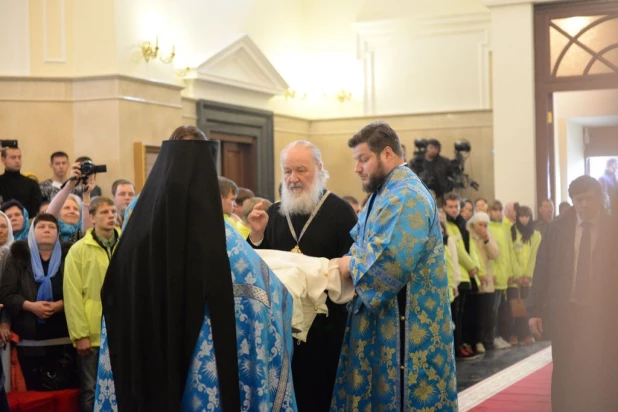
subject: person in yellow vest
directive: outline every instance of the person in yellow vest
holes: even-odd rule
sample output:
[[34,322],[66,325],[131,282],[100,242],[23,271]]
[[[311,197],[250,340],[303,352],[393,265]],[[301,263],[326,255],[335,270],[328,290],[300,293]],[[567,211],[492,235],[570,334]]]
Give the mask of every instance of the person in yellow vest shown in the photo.
[[252,230],[240,221],[233,217],[235,207],[235,203],[238,192],[238,187],[233,181],[224,177],[218,177],[220,195],[221,197],[224,220],[237,230],[245,240],[249,235]]
[[503,215],[503,207],[501,201],[494,201],[489,207],[489,214],[490,218],[489,231],[495,241],[500,252],[498,257],[490,262],[492,273],[495,277],[495,288],[494,305],[493,309],[496,322],[494,326],[494,349],[507,349],[512,347],[501,335],[507,328],[504,324],[504,319],[510,319],[506,297],[508,286],[508,278],[512,276],[511,235],[511,225]]
[[101,291],[110,261],[118,243],[120,232],[116,227],[116,210],[113,200],[105,197],[96,197],[90,204],[89,212],[94,227],[88,230],[84,236],[71,247],[66,258],[63,283],[64,306],[70,338],[78,353],[78,368],[80,380],[80,411],[93,411],[101,336],[102,312]]
[[446,231],[446,216],[443,210],[439,210],[440,221],[443,238],[445,257],[448,280],[449,288],[449,295],[451,306],[451,314],[453,317],[453,309],[454,311],[453,303],[458,294],[458,287],[461,281],[457,251],[457,247],[455,239],[451,237],[449,237]]
[[[513,274],[508,281],[509,287],[507,299],[515,299],[519,297],[525,300],[528,296],[532,281],[537,252],[541,241],[541,234],[535,227],[531,208],[515,203],[516,218],[514,223],[511,228],[511,240],[510,245],[511,249]],[[509,342],[512,345],[529,345],[535,342],[531,332],[526,318],[512,318]]]
[[[474,335],[474,330],[464,330],[464,323],[465,317],[475,318],[475,313],[466,310],[466,301],[471,291],[479,290],[476,282],[471,282],[479,273],[479,264],[474,255],[471,255],[466,247],[466,242],[469,246],[469,235],[465,227],[465,219],[460,216],[460,197],[454,194],[445,195],[444,204],[444,211],[446,215],[446,234],[454,239],[456,246],[461,282],[458,287],[458,295],[454,300],[452,309],[455,326],[455,351],[456,357],[460,359],[471,360],[478,357],[470,345],[464,341],[464,336],[469,337]],[[468,329],[475,329],[470,327],[469,324],[474,322],[467,322]]]
[[493,348],[494,340],[494,330],[495,320],[493,308],[494,304],[495,286],[495,277],[492,272],[490,262],[499,256],[499,251],[497,246],[495,240],[489,232],[488,227],[490,219],[486,212],[478,211],[468,220],[466,226],[470,234],[470,245],[471,253],[476,253],[480,267],[478,279],[479,279],[477,299],[477,315],[476,320],[477,330],[475,342],[475,348],[478,353],[484,353],[487,347]]

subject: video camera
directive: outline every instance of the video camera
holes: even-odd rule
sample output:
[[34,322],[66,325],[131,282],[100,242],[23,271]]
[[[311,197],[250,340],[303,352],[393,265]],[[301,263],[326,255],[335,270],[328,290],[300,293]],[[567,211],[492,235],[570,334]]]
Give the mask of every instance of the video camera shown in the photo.
[[90,175],[101,173],[106,173],[107,169],[106,165],[95,165],[91,160],[87,160],[82,162],[80,166],[80,171],[82,175],[79,179],[79,182],[85,185],[88,183],[88,179]]
[[[480,186],[477,182],[470,178],[468,174],[464,173],[464,165],[472,146],[468,140],[463,139],[455,142],[454,144],[455,154],[455,158],[451,160],[450,167],[450,173],[448,178],[452,185],[453,190],[460,190],[471,186],[473,189],[478,191]],[[462,154],[464,153],[468,154],[465,156]]]
[[427,148],[429,141],[425,139],[416,139],[414,142],[415,146],[415,150],[409,166],[419,177],[425,184],[429,188],[439,193],[445,194],[454,190],[460,190],[469,187],[478,190],[480,185],[470,178],[464,171],[464,167],[467,156],[471,150],[471,145],[469,141],[464,139],[454,142],[455,158],[450,160],[443,157],[438,156],[436,160],[439,161],[439,166],[434,166],[432,171],[427,169],[426,156]]

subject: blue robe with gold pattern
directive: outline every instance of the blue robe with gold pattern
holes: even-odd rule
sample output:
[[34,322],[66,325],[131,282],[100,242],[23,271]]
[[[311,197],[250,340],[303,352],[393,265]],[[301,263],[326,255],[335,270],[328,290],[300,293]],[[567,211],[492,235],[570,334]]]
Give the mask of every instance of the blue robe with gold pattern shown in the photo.
[[[349,307],[352,314],[348,319],[331,409],[338,411],[457,411],[457,395],[448,281],[445,265],[442,237],[436,205],[429,192],[415,174],[405,166],[399,166],[390,173],[382,186],[369,202],[351,233],[355,242],[351,249],[350,273],[354,283],[356,294]],[[407,286],[405,313],[400,313],[397,295]],[[405,353],[405,359],[400,359],[400,353]],[[373,200],[371,211],[366,211]],[[403,329],[405,336],[401,339],[400,334]],[[405,345],[402,352],[401,341]]]
[[[292,326],[292,297],[283,285],[236,230],[226,223],[226,239],[228,255],[232,272],[235,301],[241,406],[243,411],[297,411],[291,372],[291,361],[293,349]],[[217,381],[217,374],[209,313],[206,309],[203,323],[188,373],[181,411],[221,411],[220,397]],[[95,411],[116,411],[115,389],[107,344],[107,332],[103,326],[95,402]]]

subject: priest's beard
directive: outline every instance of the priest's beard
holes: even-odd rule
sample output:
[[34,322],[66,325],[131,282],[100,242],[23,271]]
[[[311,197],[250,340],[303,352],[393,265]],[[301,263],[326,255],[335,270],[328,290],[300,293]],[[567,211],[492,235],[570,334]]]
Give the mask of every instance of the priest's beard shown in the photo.
[[384,168],[382,161],[378,159],[378,167],[374,174],[369,175],[369,182],[363,184],[363,190],[368,193],[374,193],[378,191],[378,190],[383,184],[386,179],[387,175]]
[[291,189],[298,187],[302,187],[300,183],[292,184],[292,188],[289,188],[284,182],[282,186],[281,200],[281,204],[279,212],[283,215],[310,215],[321,199],[325,187],[326,179],[324,175],[318,173],[310,187],[304,187],[300,193],[294,193]]

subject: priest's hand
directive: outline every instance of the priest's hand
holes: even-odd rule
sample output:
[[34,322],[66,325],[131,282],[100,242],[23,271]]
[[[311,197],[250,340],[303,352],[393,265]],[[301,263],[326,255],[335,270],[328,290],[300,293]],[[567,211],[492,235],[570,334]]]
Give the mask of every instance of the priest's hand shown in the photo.
[[264,211],[264,203],[265,202],[261,201],[256,204],[252,211],[248,216],[248,222],[251,229],[250,238],[253,243],[260,242],[264,236],[264,232],[269,220],[269,217],[266,211]]
[[84,357],[89,355],[93,353],[90,340],[89,338],[81,338],[83,339],[79,339],[75,342],[76,344],[76,348],[78,355]]
[[339,271],[342,278],[347,279],[351,277],[350,272],[350,264],[351,256],[345,256],[340,259],[339,260]]
[[533,318],[529,319],[529,325],[535,339],[541,339],[543,332],[543,323],[541,318]]

